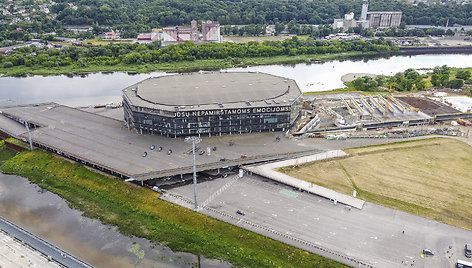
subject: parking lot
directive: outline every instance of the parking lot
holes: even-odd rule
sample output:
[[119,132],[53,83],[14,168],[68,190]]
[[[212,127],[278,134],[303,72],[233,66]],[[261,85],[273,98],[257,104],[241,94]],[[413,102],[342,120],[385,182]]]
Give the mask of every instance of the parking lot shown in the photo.
[[[457,257],[464,259],[464,244],[472,241],[472,232],[466,230],[370,203],[365,203],[363,210],[352,209],[340,204],[334,205],[332,201],[293,189],[258,176],[245,176],[239,180],[233,175],[225,178],[209,180],[198,184],[198,204],[205,204],[207,208],[199,211],[208,215],[301,248],[345,263],[352,266],[367,267],[360,265],[356,261],[377,267],[453,267]],[[189,184],[169,190],[162,198],[193,209],[193,185]],[[424,248],[434,251],[435,256],[421,256]],[[237,214],[238,209],[245,215]]]

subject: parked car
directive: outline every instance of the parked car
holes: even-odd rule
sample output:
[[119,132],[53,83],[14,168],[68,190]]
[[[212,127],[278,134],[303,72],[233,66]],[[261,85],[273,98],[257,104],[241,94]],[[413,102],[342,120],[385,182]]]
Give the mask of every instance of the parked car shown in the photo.
[[151,145],[150,148],[152,150],[156,149],[155,148],[155,145]]
[[170,148],[167,153],[169,156],[172,152],[172,150]]
[[434,256],[434,255],[433,251],[432,251],[428,249],[423,249],[423,254],[425,255]]
[[465,244],[465,255],[467,258],[471,258],[472,254],[472,251],[471,244]]
[[246,158],[248,156],[246,155],[241,155],[241,158]]
[[199,155],[202,155],[206,152],[202,151],[201,151],[200,150]]
[[159,152],[162,151],[163,147],[161,146],[159,146],[158,149]]
[[225,160],[226,162],[226,158],[220,158],[220,161],[224,162]]
[[245,215],[245,212],[241,210],[237,210],[236,213],[243,216]]
[[146,157],[147,156],[147,152],[145,151],[142,155],[142,157]]

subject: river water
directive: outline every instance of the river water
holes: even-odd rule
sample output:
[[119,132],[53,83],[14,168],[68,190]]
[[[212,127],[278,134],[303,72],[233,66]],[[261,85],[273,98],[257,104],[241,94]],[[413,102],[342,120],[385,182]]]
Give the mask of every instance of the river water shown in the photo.
[[[8,175],[0,173],[0,215],[9,220],[89,263],[97,267],[111,268],[124,267],[198,267],[198,257],[189,253],[173,252],[167,247],[153,245],[145,239],[121,235],[113,226],[103,225],[99,220],[82,217],[80,211],[69,208],[66,202],[58,196],[42,189],[38,186],[21,177]],[[231,267],[230,264],[215,260],[208,259],[201,257],[200,262],[200,267]]]
[[[155,246],[145,239],[123,236],[110,226],[103,225],[100,221],[83,217],[79,211],[69,208],[64,200],[53,194],[43,191],[23,178],[0,173],[0,215],[97,267],[182,267],[191,266],[198,262],[198,257],[187,253],[175,253],[165,247]],[[120,102],[121,98],[121,89],[150,77],[166,75],[166,73],[158,72],[130,75],[120,72],[115,73],[96,73],[83,76],[38,76],[22,78],[6,77],[0,78],[0,106],[48,102],[56,102],[71,106],[84,106]],[[341,76],[348,73],[367,73],[391,75],[409,68],[432,68],[436,66],[447,65],[451,67],[472,67],[472,55],[456,54],[442,54],[437,55],[395,56],[387,58],[370,58],[305,64],[256,66],[244,68],[231,68],[226,71],[258,71],[295,79],[303,92],[316,91],[325,91],[342,87]],[[202,258],[200,263],[202,267],[230,267],[228,263]]]
[[[22,78],[8,77],[0,77],[0,106],[25,104],[45,102],[54,102],[75,107],[99,104],[115,103],[121,101],[121,89],[150,77],[166,75],[166,73],[158,72],[131,75],[121,72],[115,73],[97,73],[80,76],[69,77],[64,75],[43,77],[39,76]],[[472,55],[462,54],[437,54],[435,55],[396,56],[385,58],[361,58],[354,60],[338,60],[319,63],[305,63],[290,65],[275,65],[255,66],[244,68],[237,68],[225,69],[229,71],[258,71],[294,79],[303,92],[316,91],[325,91],[343,87],[341,76],[348,73],[367,73],[391,75],[409,68],[432,68],[436,66],[447,65],[451,67],[472,67]]]

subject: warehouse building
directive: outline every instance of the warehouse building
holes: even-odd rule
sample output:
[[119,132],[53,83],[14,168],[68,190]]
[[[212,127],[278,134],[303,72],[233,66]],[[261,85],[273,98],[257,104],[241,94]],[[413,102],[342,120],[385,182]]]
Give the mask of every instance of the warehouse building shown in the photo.
[[124,89],[123,94],[124,118],[128,128],[133,128],[142,133],[160,134],[174,137],[189,135],[213,135],[245,133],[268,131],[287,131],[299,117],[302,104],[302,93],[294,80],[284,78],[263,73],[247,72],[199,72],[201,73],[180,74],[147,79]]

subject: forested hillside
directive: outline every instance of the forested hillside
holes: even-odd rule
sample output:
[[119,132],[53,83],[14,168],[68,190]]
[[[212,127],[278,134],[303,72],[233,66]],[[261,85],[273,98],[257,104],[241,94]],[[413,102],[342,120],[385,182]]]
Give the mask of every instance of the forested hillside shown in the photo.
[[[361,11],[362,0],[315,0],[311,2],[306,0],[200,0],[196,1],[180,0],[156,0],[152,1],[138,0],[58,0],[53,11],[58,13],[57,19],[66,24],[90,24],[97,23],[101,25],[137,27],[159,27],[173,25],[189,24],[191,19],[204,20],[218,20],[222,25],[229,24],[273,24],[277,22],[287,23],[292,20],[296,20],[299,24],[331,24],[334,18],[341,18],[344,14],[353,11],[357,18]],[[472,3],[465,5],[446,5],[436,4],[429,6],[422,4],[415,6],[407,4],[403,1],[389,0],[371,0],[369,10],[374,11],[383,10],[388,11],[399,10],[404,13],[403,20],[406,24],[422,24],[445,25],[448,18],[451,25],[455,23],[466,25],[472,25]],[[75,11],[66,4],[74,2],[79,8]]]

